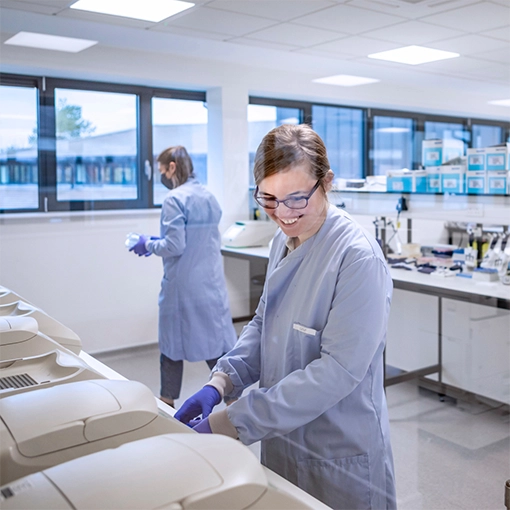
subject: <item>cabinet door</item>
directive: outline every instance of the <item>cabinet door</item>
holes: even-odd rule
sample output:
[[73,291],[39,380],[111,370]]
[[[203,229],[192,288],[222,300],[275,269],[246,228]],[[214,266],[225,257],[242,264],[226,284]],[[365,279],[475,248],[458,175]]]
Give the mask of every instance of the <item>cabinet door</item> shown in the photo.
[[[414,370],[436,364],[438,360],[438,297],[398,289],[394,289],[388,327],[386,354],[386,364],[407,371]],[[435,375],[431,377],[436,379]]]
[[443,299],[443,378],[444,382],[479,395],[510,404],[510,311],[487,306],[448,299]]

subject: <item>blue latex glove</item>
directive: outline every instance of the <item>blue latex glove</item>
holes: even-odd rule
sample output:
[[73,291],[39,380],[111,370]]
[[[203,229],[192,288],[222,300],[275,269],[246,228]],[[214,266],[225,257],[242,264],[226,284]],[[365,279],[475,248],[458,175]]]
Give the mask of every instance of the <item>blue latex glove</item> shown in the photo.
[[212,434],[212,432],[208,418],[205,419],[197,421],[199,422],[192,428],[197,432],[202,433]]
[[152,254],[146,248],[145,244],[148,239],[148,237],[140,234],[138,242],[128,251],[132,251],[139,256],[149,256]]
[[201,415],[203,420],[209,416],[213,408],[221,402],[221,396],[217,389],[209,385],[207,385],[186,400],[174,416],[178,420],[186,424]]

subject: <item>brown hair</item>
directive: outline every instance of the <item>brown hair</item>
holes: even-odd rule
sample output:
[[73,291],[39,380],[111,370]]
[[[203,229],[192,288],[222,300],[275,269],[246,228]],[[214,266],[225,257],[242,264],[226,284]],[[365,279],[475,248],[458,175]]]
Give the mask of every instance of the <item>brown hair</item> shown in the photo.
[[330,168],[325,145],[319,135],[307,124],[294,125],[290,124],[285,124],[273,129],[265,135],[256,152],[253,172],[257,187],[263,179],[280,172],[288,170],[292,166],[303,164],[307,164],[310,174],[316,179],[321,181],[321,187],[325,191],[323,180]]
[[194,177],[192,160],[184,146],[174,146],[166,149],[159,154],[159,155],[156,161],[167,167],[173,161],[176,165],[176,171],[172,178],[174,181],[175,187],[182,185],[187,181],[189,177]]

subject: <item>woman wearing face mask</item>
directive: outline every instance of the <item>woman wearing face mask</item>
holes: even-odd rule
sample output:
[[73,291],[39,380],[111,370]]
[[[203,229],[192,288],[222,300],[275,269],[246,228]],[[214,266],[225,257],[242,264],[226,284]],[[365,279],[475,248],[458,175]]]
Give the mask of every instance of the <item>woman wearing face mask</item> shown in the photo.
[[183,145],[165,149],[157,158],[162,183],[170,190],[162,203],[160,226],[160,238],[141,236],[137,244],[129,250],[140,256],[156,255],[162,257],[164,270],[159,299],[159,336],[161,383],[161,400],[173,406],[180,393],[183,371],[183,361],[206,361],[211,370],[220,356],[232,347],[237,338],[232,322],[229,307],[220,248],[220,235],[218,227],[221,216],[221,209],[215,197],[202,186],[194,176],[192,161]]
[[[234,348],[218,361],[209,383],[182,405],[175,417],[187,424],[202,414],[202,420],[192,422],[196,431],[227,434],[248,445],[261,440],[261,462],[334,509],[392,509],[396,507],[393,464],[389,433],[389,423],[383,384],[383,353],[392,292],[392,281],[380,247],[347,213],[329,204],[326,195],[333,180],[324,143],[308,125],[284,125],[269,131],[256,151],[254,171],[256,185],[255,198],[279,228],[271,246],[264,290],[254,318],[243,330]],[[223,396],[240,397],[243,390],[259,380],[259,386],[223,410],[209,414]]]

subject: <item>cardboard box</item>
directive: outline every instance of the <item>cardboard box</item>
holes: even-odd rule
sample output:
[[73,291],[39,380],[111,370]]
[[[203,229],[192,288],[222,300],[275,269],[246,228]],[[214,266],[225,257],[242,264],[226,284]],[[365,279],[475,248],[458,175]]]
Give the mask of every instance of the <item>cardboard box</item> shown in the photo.
[[510,145],[509,143],[500,146],[490,147],[485,148],[486,154],[486,170],[490,171],[503,170],[508,169],[508,161],[510,154]]
[[508,180],[508,176],[509,172],[506,170],[502,170],[500,171],[487,171],[487,193],[492,194],[503,194],[503,195],[507,193]]
[[422,144],[422,165],[426,167],[429,166],[439,166],[455,158],[464,156],[464,143],[462,140],[452,139],[446,139],[423,140]]
[[442,192],[441,167],[442,166],[430,166],[425,168],[427,184],[426,187],[427,193],[438,193]]
[[443,165],[441,168],[442,192],[445,193],[464,193],[465,189],[465,185],[466,167],[463,165]]
[[471,170],[466,173],[466,192],[469,194],[482,194],[486,193],[486,173],[484,170],[480,171]]
[[486,148],[467,148],[467,171],[477,171],[486,170]]
[[400,170],[392,170],[387,172],[387,191],[396,192],[410,192],[427,193],[427,179],[426,172],[422,170],[411,170],[404,169]]

